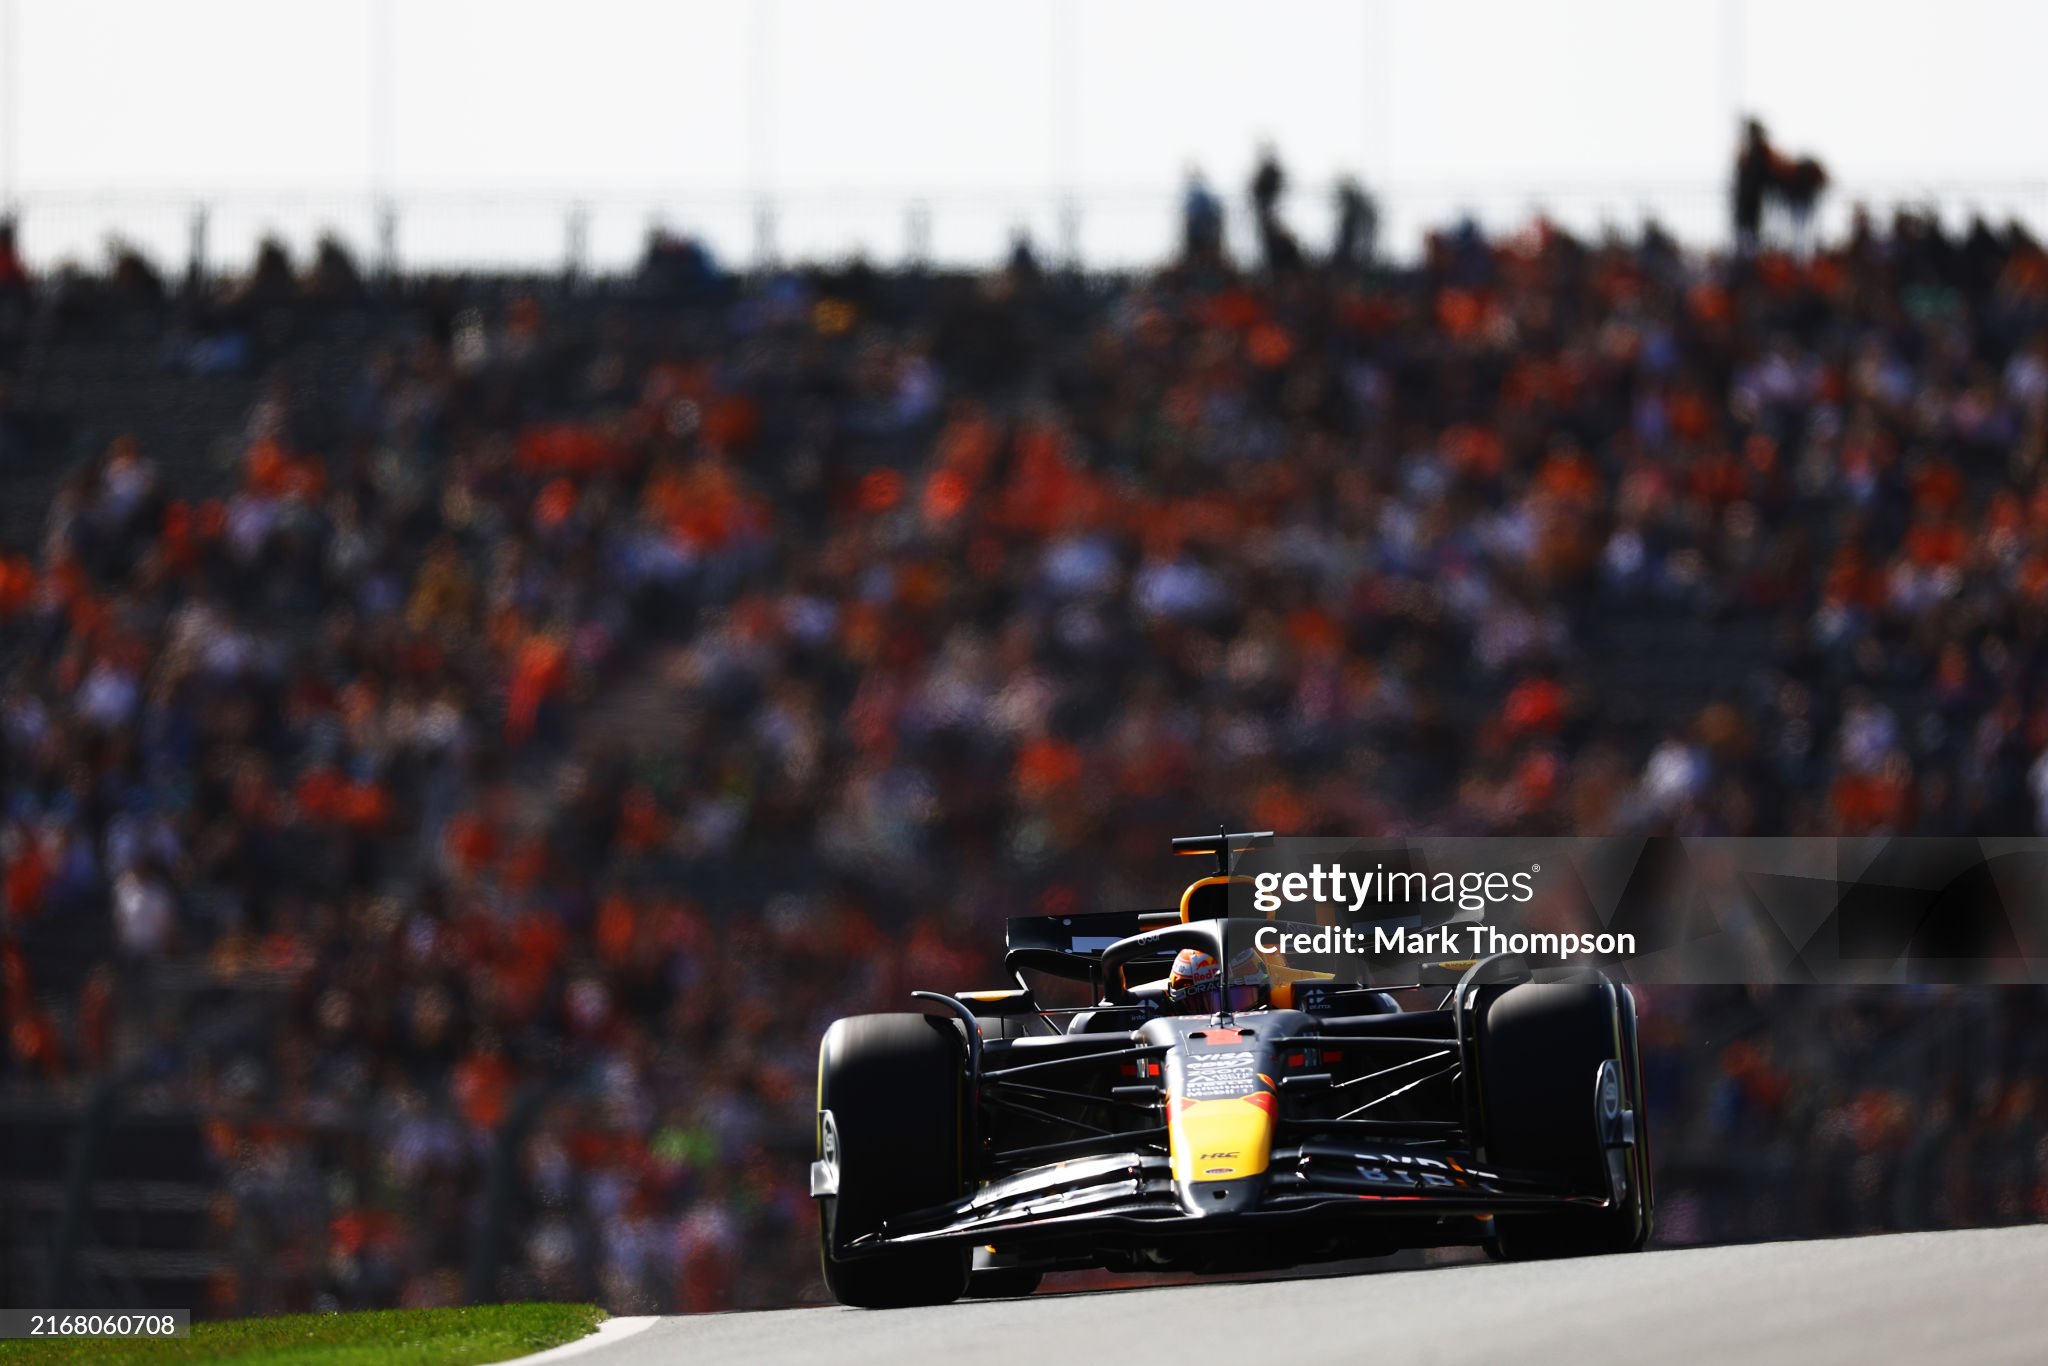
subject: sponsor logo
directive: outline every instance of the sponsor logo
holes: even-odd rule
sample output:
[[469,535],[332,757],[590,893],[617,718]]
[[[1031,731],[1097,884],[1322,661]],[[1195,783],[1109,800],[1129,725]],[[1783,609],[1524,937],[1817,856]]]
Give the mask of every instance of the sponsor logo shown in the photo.
[[1253,1089],[1258,1080],[1256,1056],[1249,1050],[1189,1055],[1185,1057],[1181,1095],[1193,1100],[1240,1096]]
[[1355,1171],[1365,1180],[1392,1189],[1482,1189],[1486,1188],[1462,1170],[1441,1160],[1417,1155],[1383,1153],[1359,1156]]

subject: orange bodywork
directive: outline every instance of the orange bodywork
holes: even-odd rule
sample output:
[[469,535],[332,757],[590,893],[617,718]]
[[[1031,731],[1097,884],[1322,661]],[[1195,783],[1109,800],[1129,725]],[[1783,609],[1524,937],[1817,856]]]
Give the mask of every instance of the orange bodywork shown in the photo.
[[1234,1179],[1262,1174],[1270,1163],[1276,1097],[1271,1090],[1259,1090],[1243,1096],[1197,1100],[1172,1097],[1167,1108],[1169,1146],[1175,1179],[1196,1182]]

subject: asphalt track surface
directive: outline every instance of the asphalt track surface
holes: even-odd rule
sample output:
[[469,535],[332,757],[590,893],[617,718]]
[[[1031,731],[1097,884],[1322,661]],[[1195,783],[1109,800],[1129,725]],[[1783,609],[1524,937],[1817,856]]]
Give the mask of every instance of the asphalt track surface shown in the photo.
[[897,1311],[825,1308],[664,1318],[627,1339],[580,1355],[576,1366],[671,1366],[678,1362],[746,1361],[750,1366],[1035,1363],[1217,1363],[1221,1366],[1280,1366],[1295,1363],[1590,1363],[1733,1362],[1748,1366],[1782,1363],[2048,1363],[2048,1226],[1662,1251],[1555,1263],[1463,1265],[1284,1281],[1217,1283],[1065,1294]]

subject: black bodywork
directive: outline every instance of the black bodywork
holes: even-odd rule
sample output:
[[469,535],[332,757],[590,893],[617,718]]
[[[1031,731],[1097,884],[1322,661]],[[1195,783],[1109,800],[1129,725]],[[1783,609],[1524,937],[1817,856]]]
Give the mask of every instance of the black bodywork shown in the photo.
[[[1586,1071],[1582,1084],[1585,1140],[1603,1154],[1601,1181],[1556,1171],[1510,1169],[1490,1162],[1482,1033],[1475,1024],[1488,999],[1536,976],[1517,958],[1423,967],[1395,986],[1325,980],[1295,982],[1273,1008],[1192,1018],[1165,1015],[1156,981],[1179,949],[1200,946],[1225,961],[1271,922],[1230,918],[1183,923],[1178,911],[1023,918],[1009,922],[1005,962],[1018,988],[953,996],[918,992],[929,1008],[959,1020],[965,1056],[964,1197],[898,1216],[843,1248],[843,1257],[939,1241],[972,1243],[1005,1264],[1145,1270],[1242,1270],[1382,1254],[1399,1248],[1490,1243],[1498,1214],[1617,1207],[1648,1174],[1636,1119],[1635,1021],[1630,993],[1595,973],[1576,977],[1612,1001],[1616,1059]],[[1175,1107],[1200,1092],[1251,1104],[1270,1115],[1268,1160],[1249,1174],[1204,1174],[1201,1153],[1176,1152]],[[1033,971],[1088,983],[1093,1006],[1043,1011],[1027,982]],[[822,1160],[813,1170],[813,1194],[833,1194],[836,1173]]]

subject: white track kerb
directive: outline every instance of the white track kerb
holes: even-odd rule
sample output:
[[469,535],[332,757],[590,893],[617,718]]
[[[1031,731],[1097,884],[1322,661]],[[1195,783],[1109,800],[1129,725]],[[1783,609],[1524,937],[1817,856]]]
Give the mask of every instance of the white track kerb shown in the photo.
[[658,1320],[657,1316],[628,1316],[609,1318],[603,1321],[594,1332],[578,1340],[533,1354],[509,1360],[500,1366],[532,1366],[568,1360],[599,1349],[614,1346],[651,1328]]

